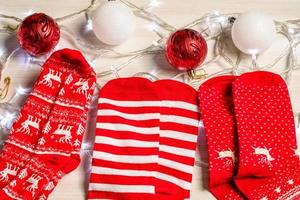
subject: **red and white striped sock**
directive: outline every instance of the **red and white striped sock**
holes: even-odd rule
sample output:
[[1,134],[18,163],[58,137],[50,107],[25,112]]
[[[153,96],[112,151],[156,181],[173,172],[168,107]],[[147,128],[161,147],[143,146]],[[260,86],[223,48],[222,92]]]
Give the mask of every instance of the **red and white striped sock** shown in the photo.
[[201,114],[203,121],[208,145],[209,165],[209,189],[217,199],[243,199],[236,187],[232,183],[235,170],[237,166],[235,162],[236,160],[236,153],[238,149],[235,143],[236,139],[236,132],[234,115],[232,91],[232,82],[237,78],[234,76],[221,76],[208,80],[199,87],[199,98]]
[[[85,107],[91,100],[95,84],[95,73],[82,56],[80,52],[74,50],[64,49],[54,53],[53,55],[63,60],[61,64],[62,70],[69,75],[62,80],[62,87],[58,95],[50,114],[49,119],[43,128],[42,132],[39,137],[38,143],[31,158],[15,179],[11,181],[9,185],[3,188],[0,192],[0,199],[14,199],[31,200],[36,199],[45,186],[54,187],[51,181],[54,177],[60,178],[65,174],[75,169],[78,165],[80,161],[79,152],[83,133],[81,124],[85,122],[87,113]],[[49,79],[45,79],[44,85],[49,85]]]
[[297,148],[294,120],[291,104],[287,87],[284,80],[278,75],[270,72],[259,71],[243,74],[233,83],[234,104],[238,131],[239,155],[240,158],[238,172],[235,182],[241,192],[249,199],[271,200],[276,199],[284,200],[291,199],[293,200],[300,199],[300,171],[299,148]]
[[158,152],[159,126],[159,118],[160,102],[152,82],[143,78],[134,77],[132,78],[122,78],[113,80],[107,83],[100,91],[95,143],[93,155],[92,170],[90,178],[88,199],[130,199],[135,200],[139,199],[148,200],[153,200],[155,195],[155,175],[157,170]]
[[[29,160],[36,145],[43,126],[47,121],[54,102],[61,88],[61,80],[64,79],[65,74],[62,73],[61,66],[63,60],[56,58],[52,55],[45,63],[35,84],[20,112],[18,117],[15,122],[14,122],[8,138],[4,145],[1,153],[0,170],[0,188],[2,188],[8,184],[17,174],[20,169],[22,169],[26,162]],[[53,62],[55,59],[55,65]],[[46,85],[46,81],[48,80]]]
[[195,153],[198,133],[199,117],[197,98],[197,93],[195,89],[183,83],[172,80],[161,80],[154,83],[161,102],[159,132],[159,150],[158,167],[156,175],[155,190],[155,199],[165,200],[166,199],[178,200],[189,199],[190,195],[191,184],[195,158]]

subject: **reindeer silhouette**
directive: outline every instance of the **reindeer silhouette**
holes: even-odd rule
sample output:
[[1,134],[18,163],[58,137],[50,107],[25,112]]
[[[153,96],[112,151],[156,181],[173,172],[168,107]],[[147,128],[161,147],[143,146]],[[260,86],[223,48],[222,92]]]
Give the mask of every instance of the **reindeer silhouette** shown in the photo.
[[70,143],[72,138],[71,131],[73,127],[72,126],[68,126],[60,124],[59,124],[57,129],[55,130],[53,134],[59,135],[63,135],[59,140],[59,142],[64,143]]
[[14,166],[11,164],[7,163],[6,166],[6,168],[0,172],[0,180],[6,182],[8,182],[9,178],[8,175],[15,176],[16,176],[19,169],[19,167],[15,166]]
[[89,81],[84,81],[84,79],[80,78],[79,81],[74,84],[74,86],[81,86],[76,89],[76,93],[83,94],[87,95],[86,94],[89,87],[88,82]]
[[49,69],[49,73],[43,76],[43,81],[42,79],[41,84],[44,84],[50,87],[52,86],[52,80],[54,80],[58,82],[61,82],[61,78],[60,77],[62,73],[57,71],[52,70],[54,69]]
[[35,120],[33,116],[29,115],[28,114],[28,118],[25,121],[21,123],[21,128],[18,129],[17,132],[23,132],[28,135],[31,135],[30,131],[30,127],[37,128],[35,129],[39,129],[39,124],[41,120],[37,118]]
[[230,158],[230,159],[226,161],[225,165],[228,166],[232,165],[235,161],[236,160],[235,158],[234,151],[233,151],[229,149],[228,150],[222,151],[216,151],[218,154],[218,158],[221,159],[226,158]]
[[270,154],[270,150],[271,152],[272,148],[268,149],[266,147],[262,148],[258,147],[259,148],[252,147],[254,150],[254,154],[256,155],[260,155],[265,156],[259,161],[263,163],[269,163],[269,165],[271,161],[275,160]]
[[38,185],[40,180],[42,180],[42,177],[41,177],[37,175],[33,174],[31,177],[26,180],[26,182],[30,183],[30,185],[26,187],[26,190],[32,193],[32,196],[36,195],[35,194],[35,190],[38,189]]

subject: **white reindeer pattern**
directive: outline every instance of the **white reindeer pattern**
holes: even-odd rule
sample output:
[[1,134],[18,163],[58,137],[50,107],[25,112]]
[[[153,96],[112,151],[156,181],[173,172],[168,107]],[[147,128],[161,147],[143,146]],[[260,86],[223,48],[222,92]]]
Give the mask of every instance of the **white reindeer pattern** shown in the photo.
[[62,136],[59,140],[59,142],[64,143],[70,143],[72,138],[71,133],[72,128],[73,128],[72,126],[68,126],[60,124],[59,124],[57,129],[55,130],[53,134],[59,135],[63,135]]
[[41,120],[30,115],[28,115],[28,117],[25,121],[21,123],[21,128],[18,129],[17,132],[23,132],[28,135],[32,134],[30,132],[30,127],[32,127],[38,129],[39,129],[39,124]]
[[52,127],[51,128],[50,121],[48,121],[42,131],[42,133],[47,134],[48,134]]
[[69,85],[73,80],[73,78],[71,74],[70,73],[66,80],[66,85]]
[[74,84],[74,86],[81,86],[76,89],[76,93],[83,94],[85,94],[86,96],[87,92],[88,88],[89,90],[89,85],[87,79],[85,82],[84,79],[80,78],[79,81]]
[[45,141],[44,137],[42,137],[38,139],[38,144],[40,145],[44,145],[46,141]]
[[55,186],[53,182],[51,180],[45,187],[46,192],[47,191],[51,191]]
[[83,135],[83,134],[85,130],[85,128],[81,125],[83,124],[79,124],[79,126],[76,133],[78,135]]
[[272,151],[271,147],[270,149],[265,148],[267,147],[262,148],[258,147],[259,148],[252,147],[254,150],[254,154],[257,155],[262,155],[265,157],[261,159],[260,162],[265,163],[269,163],[269,165],[271,161],[275,160],[270,154],[271,149]]
[[52,70],[54,69],[49,69],[49,73],[43,76],[43,81],[42,79],[41,84],[44,84],[50,87],[52,86],[52,80],[54,80],[58,82],[61,82],[61,78],[60,77],[62,73],[57,71]]
[[42,177],[33,174],[31,177],[26,180],[26,182],[30,183],[30,185],[26,187],[26,190],[32,193],[32,196],[36,195],[35,194],[35,190],[38,189],[38,185],[40,180],[42,180]]
[[7,163],[6,166],[6,168],[0,172],[0,180],[6,182],[8,182],[9,178],[8,175],[15,176],[16,176],[19,169],[19,167],[15,166],[14,166],[11,164]]
[[20,170],[22,171],[18,174],[18,178],[22,180],[23,179],[28,175],[27,170],[27,168],[22,169],[24,170]]
[[230,160],[227,160],[225,165],[228,166],[232,165],[235,161],[235,156],[234,151],[233,151],[229,149],[228,150],[222,151],[216,151],[218,154],[218,158],[221,159],[226,158],[230,158]]

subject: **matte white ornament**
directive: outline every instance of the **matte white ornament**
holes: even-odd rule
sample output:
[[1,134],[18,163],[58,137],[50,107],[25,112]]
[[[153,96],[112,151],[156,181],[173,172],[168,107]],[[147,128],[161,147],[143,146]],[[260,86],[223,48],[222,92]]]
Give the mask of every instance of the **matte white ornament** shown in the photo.
[[232,28],[232,38],[235,46],[243,52],[247,54],[256,55],[268,49],[271,45],[276,35],[276,28],[274,23],[271,17],[260,11],[254,10],[243,13],[239,16],[235,21]]
[[129,7],[122,3],[118,1],[107,1],[100,6],[93,12],[92,17],[92,22],[93,30],[97,38],[101,41],[107,44],[112,45],[118,45],[122,43],[127,40],[134,31],[136,24],[135,17],[132,11]]

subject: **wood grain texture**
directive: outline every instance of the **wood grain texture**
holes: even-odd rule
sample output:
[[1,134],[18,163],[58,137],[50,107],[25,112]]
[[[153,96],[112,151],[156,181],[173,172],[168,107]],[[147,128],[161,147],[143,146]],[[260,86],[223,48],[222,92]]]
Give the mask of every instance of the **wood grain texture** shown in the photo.
[[[176,27],[180,27],[205,14],[217,10],[224,13],[240,12],[255,8],[260,9],[271,15],[274,19],[278,20],[295,19],[300,18],[300,0],[234,0],[212,0],[208,1],[202,0],[160,0],[162,4],[158,7],[151,10]],[[44,12],[53,17],[59,17],[81,9],[87,6],[90,1],[82,0],[65,0],[61,1],[55,0],[52,1],[48,0],[39,1],[33,0],[0,0],[0,13],[14,15],[23,18],[28,11]],[[85,199],[86,195],[88,167],[90,151],[85,151],[81,164],[75,171],[65,177],[59,184],[49,199],[52,200],[81,200]],[[5,68],[3,72],[3,77],[8,76],[12,76],[12,87],[6,100],[13,94],[14,89],[21,85],[24,86],[31,86],[35,79],[39,71],[39,66],[32,64],[23,64],[29,62],[26,58],[22,51],[17,51],[12,60]],[[199,138],[199,149],[197,152],[197,162],[201,167],[195,166],[195,172],[193,178],[191,197],[192,200],[204,199],[208,200],[214,198],[207,189],[207,158],[205,144],[205,138],[202,134]],[[138,72],[144,71],[156,73],[161,78],[171,77],[175,73],[173,69],[168,66],[163,55],[157,55],[155,56],[147,56],[135,61],[119,74],[123,76],[130,76]],[[122,51],[128,51],[145,47],[153,42],[157,37],[154,33],[150,32],[148,27],[150,23],[141,19],[137,19],[137,28],[135,33],[126,43],[116,48]],[[94,41],[94,36],[85,32],[85,17],[83,15],[62,23],[74,30],[82,38],[87,41]],[[293,104],[294,112],[300,113],[300,71],[294,73],[292,80],[289,86]],[[17,47],[17,41],[15,35],[10,35],[0,34],[0,46],[7,55]],[[283,38],[278,37],[272,48],[268,51],[260,58],[262,63],[266,63],[276,56],[282,50],[284,45],[282,43],[286,42]],[[97,61],[96,66],[96,71],[99,72],[110,68],[111,65],[116,65],[122,62],[122,60],[112,60],[102,59]],[[73,47],[66,37],[63,36],[58,48],[67,47]],[[86,136],[90,141],[93,136],[93,124],[91,121],[89,130]],[[148,3],[150,0],[132,0],[132,2],[142,6]],[[101,85],[113,77],[109,76],[98,81]],[[216,65],[212,66],[210,72],[220,69]],[[0,20],[0,23],[10,22],[5,20]],[[279,65],[284,66],[284,61]],[[88,146],[87,149],[92,148]]]

